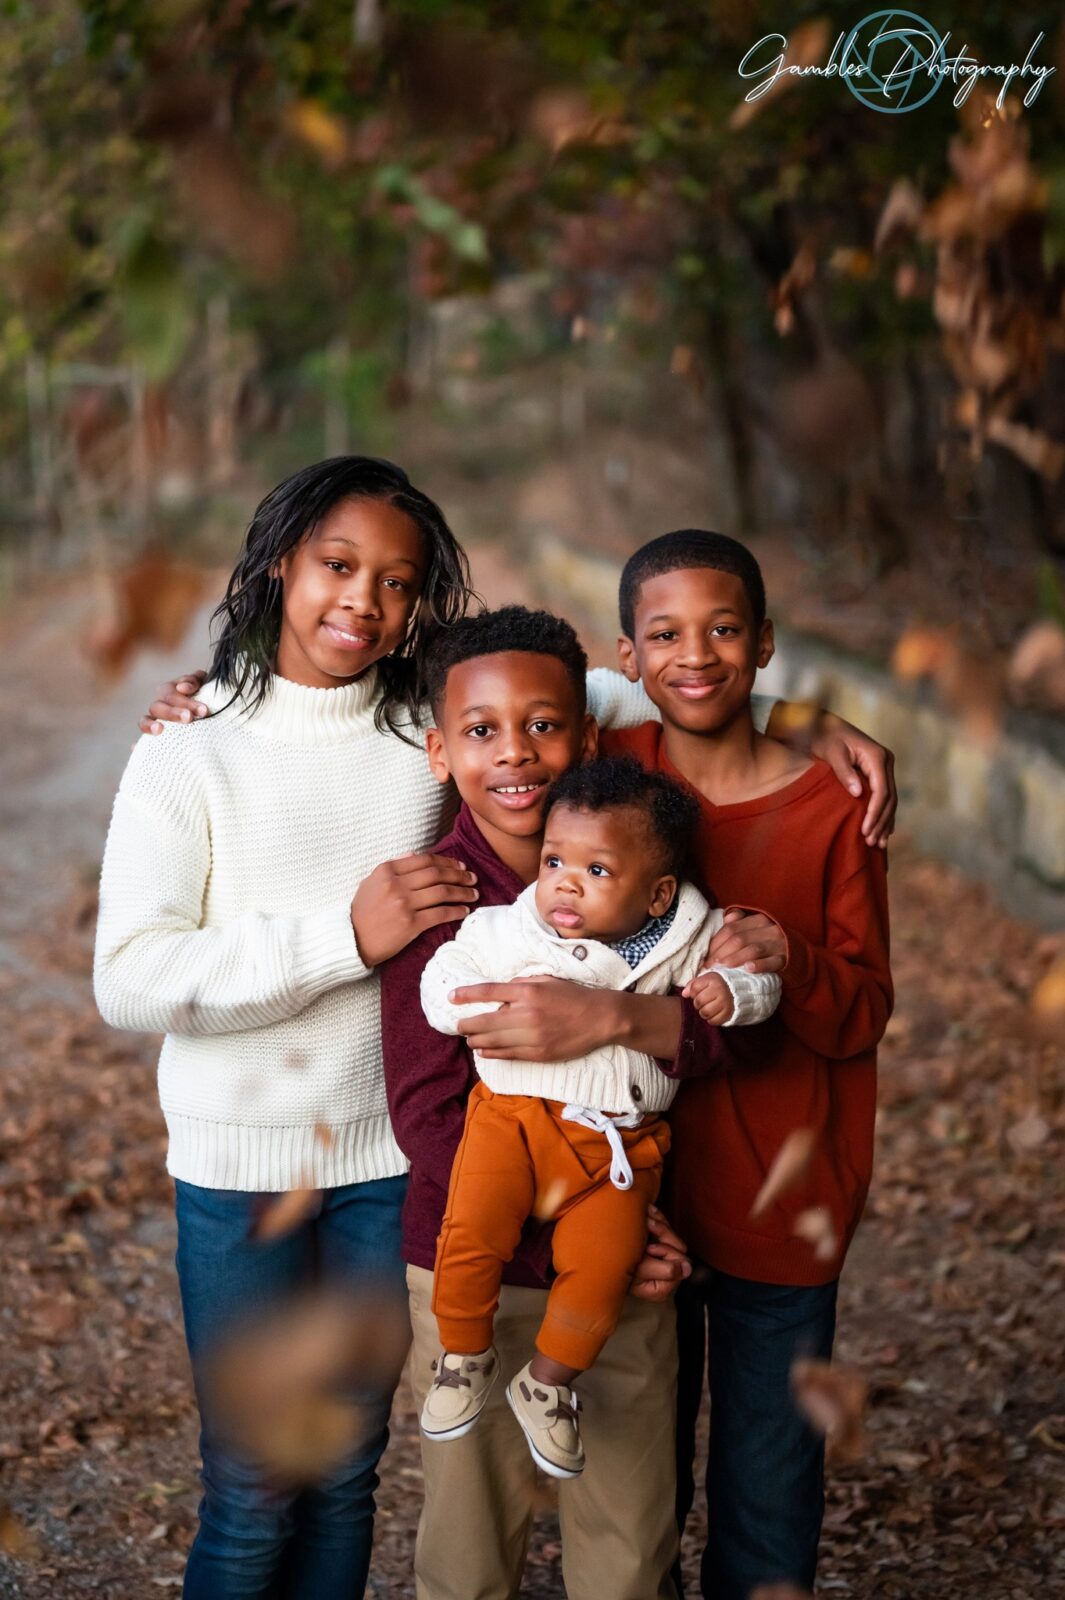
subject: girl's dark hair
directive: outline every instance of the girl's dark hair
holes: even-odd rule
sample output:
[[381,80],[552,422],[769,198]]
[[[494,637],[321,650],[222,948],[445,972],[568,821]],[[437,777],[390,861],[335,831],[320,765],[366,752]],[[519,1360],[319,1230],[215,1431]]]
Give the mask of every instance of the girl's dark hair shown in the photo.
[[596,759],[572,766],[553,783],[545,800],[545,819],[556,805],[594,813],[625,807],[642,811],[650,837],[657,844],[663,869],[681,878],[690,873],[700,813],[694,794],[661,772],[647,770],[631,755]]
[[267,694],[280,635],[283,582],[270,575],[271,568],[306,537],[337,504],[350,499],[385,501],[408,515],[423,533],[428,560],[422,591],[405,642],[377,665],[383,692],[375,712],[376,725],[404,737],[401,724],[407,716],[414,721],[424,693],[421,662],[428,635],[462,617],[475,597],[467,560],[436,503],[412,485],[404,471],[387,460],[351,455],[331,458],[308,466],[286,478],[261,501],[252,518],[223,600],[212,616],[212,625],[221,620],[209,675],[246,702],[251,714],[261,706]]

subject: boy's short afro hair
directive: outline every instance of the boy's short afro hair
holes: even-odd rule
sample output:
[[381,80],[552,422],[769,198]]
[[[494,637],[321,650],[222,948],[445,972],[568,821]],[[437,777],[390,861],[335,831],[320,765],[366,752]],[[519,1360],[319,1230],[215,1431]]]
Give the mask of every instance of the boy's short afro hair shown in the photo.
[[681,878],[690,872],[700,814],[698,803],[692,793],[662,773],[645,770],[633,756],[620,756],[588,761],[572,767],[551,786],[545,803],[545,819],[556,805],[594,813],[614,808],[632,807],[644,813],[650,834],[660,844],[664,871]]
[[766,616],[766,597],[762,574],[757,560],[744,545],[725,535],[706,530],[685,529],[664,534],[641,547],[626,562],[620,579],[619,606],[621,630],[626,637],[633,638],[636,607],[642,585],[648,579],[686,568],[709,568],[733,574],[742,581],[751,606],[756,630],[761,628]]
[[426,651],[423,668],[426,691],[435,712],[443,701],[448,674],[454,666],[474,658],[504,652],[526,652],[554,657],[563,664],[573,684],[579,709],[583,716],[586,704],[587,656],[572,626],[564,620],[544,610],[534,610],[518,605],[510,605],[463,618],[440,630]]

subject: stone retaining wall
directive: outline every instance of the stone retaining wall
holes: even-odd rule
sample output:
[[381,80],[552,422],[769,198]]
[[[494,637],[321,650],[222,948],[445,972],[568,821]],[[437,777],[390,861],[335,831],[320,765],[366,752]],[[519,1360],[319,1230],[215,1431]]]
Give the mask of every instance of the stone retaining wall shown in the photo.
[[[760,677],[759,688],[782,697],[818,701],[863,728],[896,752],[902,828],[923,850],[954,863],[971,876],[990,885],[1010,912],[1048,928],[1065,927],[1065,727],[1052,719],[1011,711],[993,747],[977,743],[961,729],[930,691],[898,683],[884,668],[810,637],[779,628],[775,660]],[[595,620],[608,632],[615,631],[618,566],[548,536],[525,553],[534,585],[556,605]]]

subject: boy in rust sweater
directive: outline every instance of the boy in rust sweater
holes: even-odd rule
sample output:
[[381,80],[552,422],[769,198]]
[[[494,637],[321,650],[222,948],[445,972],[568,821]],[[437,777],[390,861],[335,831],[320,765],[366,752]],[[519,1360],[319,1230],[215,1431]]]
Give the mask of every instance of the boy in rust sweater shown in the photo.
[[[758,562],[741,544],[717,534],[687,529],[652,541],[628,560],[621,579],[621,666],[627,677],[640,680],[663,720],[602,736],[603,753],[631,752],[648,767],[685,780],[699,799],[703,820],[699,841],[702,875],[724,905],[738,895],[775,921],[784,958],[782,1000],[768,1056],[759,1070],[684,1083],[672,1110],[673,1153],[666,1205],[695,1258],[708,1268],[683,1289],[677,1303],[680,1350],[678,1500],[681,1523],[695,1498],[692,1468],[695,1424],[708,1369],[713,1418],[707,1480],[709,1537],[702,1564],[702,1594],[715,1600],[745,1600],[757,1585],[786,1581],[812,1590],[823,1507],[823,1446],[796,1410],[788,1379],[796,1357],[831,1355],[839,1271],[865,1202],[872,1171],[877,1047],[892,1009],[885,855],[862,837],[863,801],[848,796],[825,764],[755,732],[749,705],[756,673],[774,654]],[[814,1153],[802,1180],[753,1217],[754,1201],[785,1138],[795,1129],[811,1130]],[[804,1237],[812,1211],[820,1223],[815,1243]],[[698,1004],[698,978],[689,991]]]

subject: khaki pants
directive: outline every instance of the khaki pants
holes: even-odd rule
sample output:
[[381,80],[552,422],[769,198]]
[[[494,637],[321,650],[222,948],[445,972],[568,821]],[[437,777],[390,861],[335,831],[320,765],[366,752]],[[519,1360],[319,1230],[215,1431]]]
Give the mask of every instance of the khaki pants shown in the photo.
[[[595,1364],[578,1382],[583,1408],[581,1426],[589,1463],[580,1478],[558,1483],[564,1578],[568,1600],[677,1600],[669,1573],[677,1551],[675,1516],[675,1445],[676,1338],[673,1303],[658,1306],[628,1298],[618,1327]],[[421,1441],[426,1495],[414,1551],[417,1600],[511,1600],[518,1595],[538,1489],[536,1471],[523,1436],[504,1398],[505,1383],[529,1360],[546,1306],[546,1291],[503,1286],[493,1336],[501,1361],[500,1374],[474,1430],[456,1441]],[[413,1340],[410,1371],[412,1393],[420,1410],[432,1378],[431,1363],[441,1348],[431,1305],[432,1274],[423,1268],[407,1267]]]

